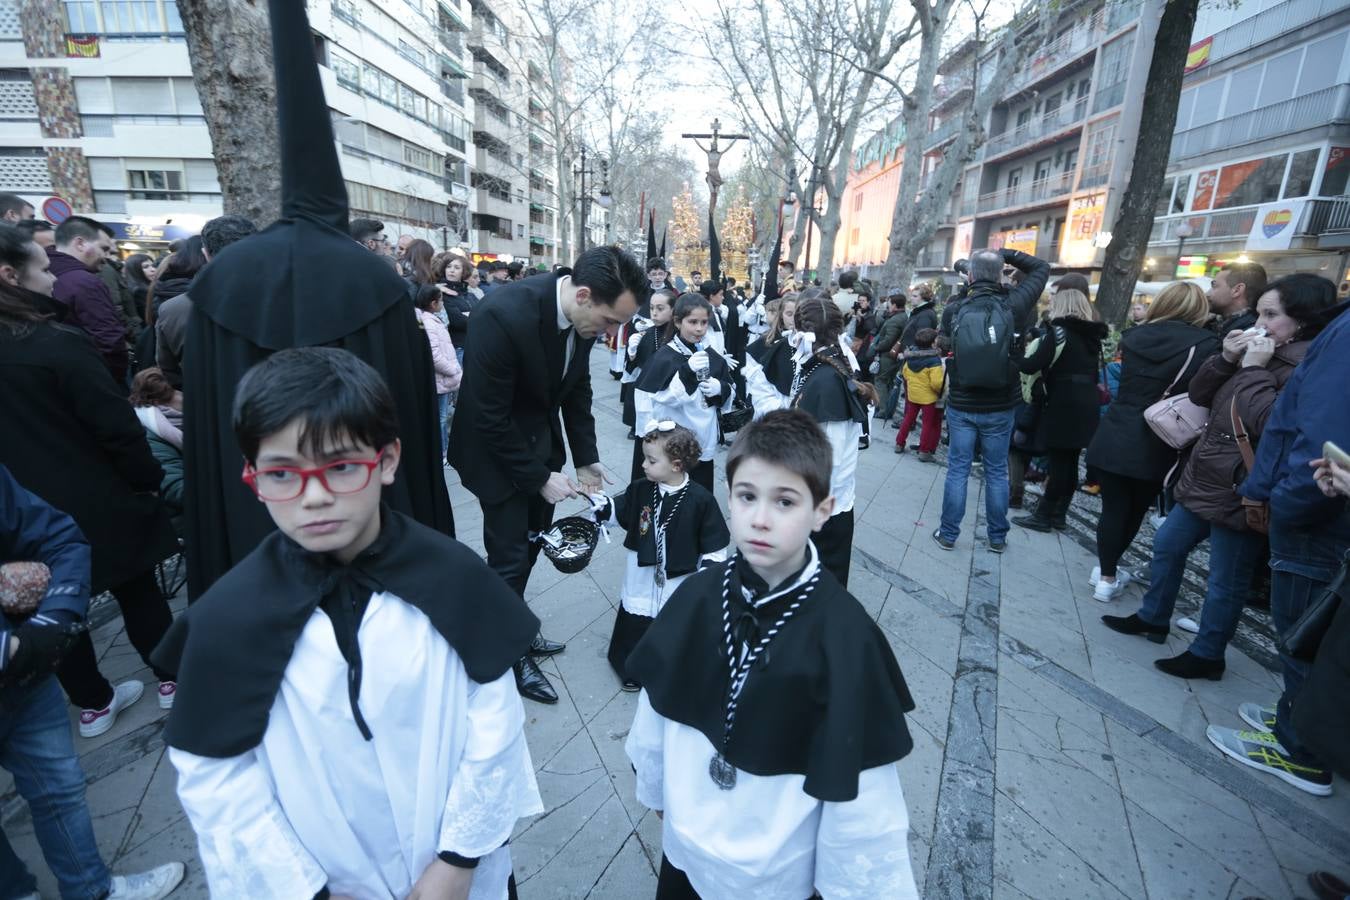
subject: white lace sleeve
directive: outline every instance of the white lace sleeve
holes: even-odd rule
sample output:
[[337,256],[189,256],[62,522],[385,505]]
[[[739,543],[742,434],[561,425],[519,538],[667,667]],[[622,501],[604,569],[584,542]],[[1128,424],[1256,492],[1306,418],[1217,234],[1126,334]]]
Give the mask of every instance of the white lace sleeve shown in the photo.
[[207,758],[171,748],[168,755],[178,774],[178,796],[197,836],[199,852],[212,897],[312,897],[327,884],[327,875],[301,843],[277,802],[272,782],[254,752],[223,759]]
[[854,800],[840,803],[824,803],[816,843],[815,887],[827,900],[886,897],[892,900],[919,900],[908,852],[908,814],[895,765],[889,764],[860,772],[858,796]]
[[636,779],[636,799],[648,808],[660,811],[664,809],[664,725],[666,720],[655,711],[650,704],[647,693],[644,689],[639,695],[635,717],[625,745],[626,752],[635,769]]
[[747,356],[746,364],[743,368],[748,393],[751,399],[754,411],[754,416],[757,420],[770,411],[787,408],[789,402],[768,380],[761,365],[752,357]]
[[471,683],[468,698],[468,736],[463,756],[454,774],[444,812],[438,848],[471,858],[483,857],[504,844],[520,818],[544,811],[523,729],[524,711],[511,671],[489,684]]

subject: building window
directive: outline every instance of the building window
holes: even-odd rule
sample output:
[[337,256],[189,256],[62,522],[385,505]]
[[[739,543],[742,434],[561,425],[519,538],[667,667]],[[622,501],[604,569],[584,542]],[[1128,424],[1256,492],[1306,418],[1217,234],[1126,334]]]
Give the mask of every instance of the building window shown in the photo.
[[1191,174],[1186,174],[1178,177],[1177,181],[1175,194],[1172,201],[1171,214],[1177,214],[1185,211],[1190,188],[1191,178]]
[[1311,194],[1318,160],[1320,156],[1320,149],[1313,149],[1294,153],[1285,186],[1281,198],[1303,197]]
[[183,186],[182,172],[173,170],[129,170],[127,174],[131,200],[185,200],[186,196],[182,192]]
[[1218,209],[1252,205],[1278,200],[1288,158],[1285,153],[1275,156],[1224,166],[1220,173],[1213,208]]
[[356,61],[340,53],[335,49],[331,49],[329,55],[332,68],[340,84],[352,90],[357,91],[361,90],[361,69]]
[[522,224],[517,224],[517,237],[521,238],[525,237],[525,226]]
[[[65,0],[66,22],[70,33],[148,34],[182,33],[182,26],[175,3],[160,4],[159,0]],[[172,12],[165,15],[165,7],[172,7]]]

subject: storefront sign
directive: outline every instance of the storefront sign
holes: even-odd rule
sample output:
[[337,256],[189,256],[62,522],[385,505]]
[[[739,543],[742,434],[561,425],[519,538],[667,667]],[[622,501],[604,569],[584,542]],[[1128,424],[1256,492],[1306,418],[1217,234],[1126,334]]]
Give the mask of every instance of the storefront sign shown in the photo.
[[197,230],[171,225],[136,224],[111,221],[105,223],[113,230],[115,240],[123,241],[162,243],[169,243],[179,240],[184,240],[197,234]]
[[1072,266],[1091,265],[1096,255],[1095,240],[1103,225],[1105,209],[1105,193],[1098,193],[1074,198],[1070,203],[1068,219],[1060,255],[1063,263]]
[[1179,257],[1174,277],[1178,279],[1185,279],[1206,276],[1208,267],[1208,255],[1194,255]]
[[1034,226],[1026,229],[1001,232],[996,238],[1002,240],[1000,246],[1004,249],[1021,251],[1030,255],[1035,255],[1038,236],[1038,227]]

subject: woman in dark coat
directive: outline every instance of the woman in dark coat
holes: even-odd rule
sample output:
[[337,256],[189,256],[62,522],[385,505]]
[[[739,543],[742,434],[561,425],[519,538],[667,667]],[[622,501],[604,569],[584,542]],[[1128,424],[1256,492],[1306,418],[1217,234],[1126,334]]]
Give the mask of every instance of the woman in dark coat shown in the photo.
[[[74,519],[92,548],[92,594],[111,590],[121,608],[130,641],[149,667],[151,653],[171,624],[171,614],[154,575],[155,565],[179,549],[167,512],[158,495],[163,472],[152,455],[141,424],[88,338],[81,331],[53,323],[40,312],[53,284],[43,251],[10,226],[0,226],[0,265],[14,266],[16,278],[0,281],[0,420],[5,422],[5,438],[0,443],[0,460],[25,487]],[[140,697],[144,686],[135,680],[114,687],[99,673],[91,640],[86,633],[74,647],[58,672],[64,690],[81,709],[80,734],[89,738],[108,731],[120,710]],[[168,674],[158,670],[160,707],[171,706],[175,687]]]
[[1076,488],[1080,452],[1091,443],[1099,418],[1098,374],[1101,364],[1102,343],[1109,331],[1097,318],[1087,295],[1072,289],[1056,291],[1049,308],[1049,325],[1034,342],[1029,341],[1025,357],[1017,363],[1023,374],[1041,373],[1037,383],[1037,416],[1032,443],[1049,458],[1044,494],[1032,515],[1014,517],[1013,523],[1040,532],[1065,529],[1068,508]]
[[1175,489],[1176,502],[1154,537],[1149,586],[1139,612],[1126,617],[1104,616],[1102,621],[1118,632],[1144,635],[1159,644],[1165,639],[1189,554],[1207,538],[1210,544],[1207,591],[1199,621],[1201,629],[1189,648],[1177,657],[1154,661],[1159,670],[1183,678],[1203,677],[1218,680],[1225,670],[1224,650],[1234,634],[1257,566],[1264,557],[1265,536],[1249,529],[1237,487],[1248,475],[1237,439],[1236,418],[1250,441],[1252,454],[1278,396],[1326,322],[1325,313],[1338,302],[1334,290],[1322,288],[1316,276],[1293,276],[1272,282],[1259,299],[1257,326],[1266,330],[1266,336],[1233,331],[1224,337],[1222,353],[1209,358],[1190,382],[1190,400],[1211,410],[1205,431],[1193,447]]
[[1118,597],[1131,576],[1117,571],[1118,562],[1136,535],[1167,474],[1177,464],[1178,454],[1154,434],[1144,419],[1144,410],[1170,392],[1171,396],[1187,391],[1191,377],[1219,347],[1218,337],[1201,327],[1210,314],[1204,291],[1192,283],[1177,282],[1164,289],[1150,306],[1144,323],[1127,331],[1121,339],[1121,376],[1118,394],[1100,423],[1088,449],[1087,463],[1099,471],[1102,505],[1097,531],[1098,568],[1091,574],[1095,599],[1106,603]]
[[181,248],[166,259],[157,276],[147,290],[141,311],[146,326],[137,339],[135,344],[136,372],[157,364],[157,334],[154,326],[161,306],[167,301],[187,292],[197,273],[205,266],[207,261],[200,236],[194,235],[187,239]]

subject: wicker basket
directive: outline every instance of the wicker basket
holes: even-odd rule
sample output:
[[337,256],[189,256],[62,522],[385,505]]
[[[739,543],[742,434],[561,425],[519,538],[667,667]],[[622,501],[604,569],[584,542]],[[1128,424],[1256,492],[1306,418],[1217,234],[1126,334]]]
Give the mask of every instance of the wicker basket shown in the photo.
[[590,519],[579,516],[571,516],[556,521],[551,528],[539,535],[537,540],[543,552],[560,572],[570,574],[582,571],[589,563],[599,540],[599,526]]
[[719,423],[723,434],[733,433],[746,426],[753,419],[753,410],[748,404],[736,403],[731,410],[719,413]]

